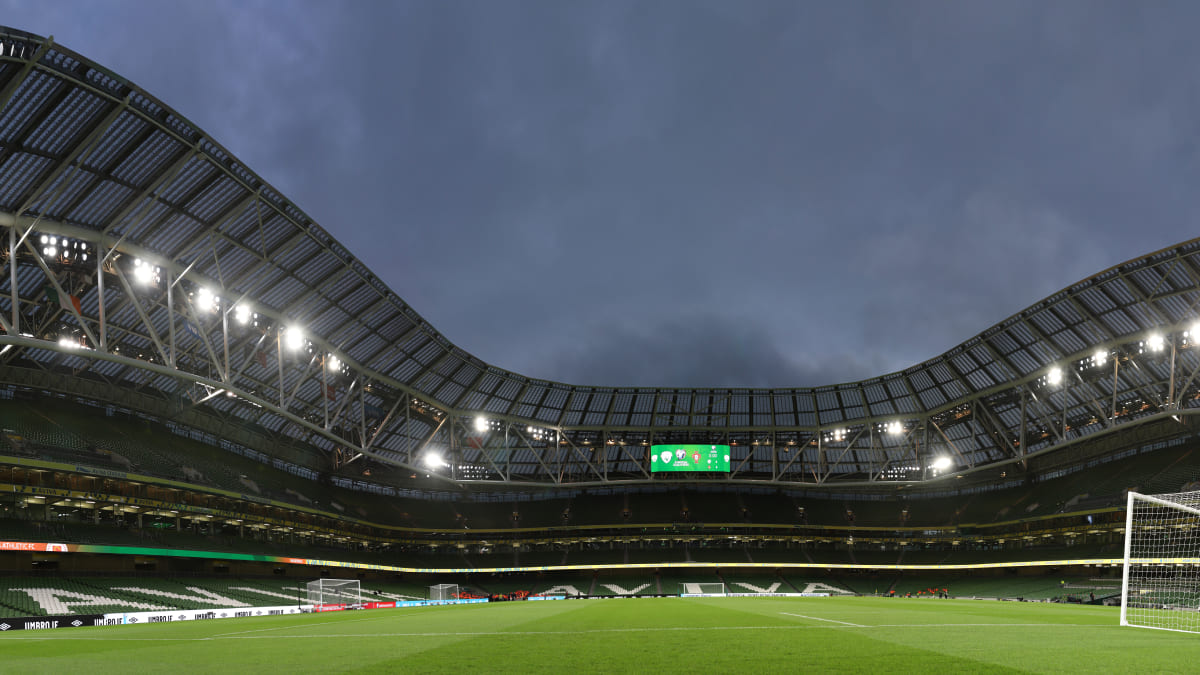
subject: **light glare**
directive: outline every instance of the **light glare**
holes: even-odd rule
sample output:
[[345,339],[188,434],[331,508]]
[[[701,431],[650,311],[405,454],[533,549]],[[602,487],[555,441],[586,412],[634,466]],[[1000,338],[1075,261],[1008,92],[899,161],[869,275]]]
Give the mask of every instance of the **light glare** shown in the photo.
[[153,266],[137,258],[134,265],[133,272],[135,280],[143,285],[147,285],[153,283],[155,279],[155,271]]
[[243,303],[238,305],[235,309],[235,320],[240,324],[244,325],[249,322],[251,315],[251,311],[248,305]]
[[293,326],[287,328],[285,332],[284,339],[285,346],[290,350],[294,351],[298,350],[303,346],[304,340],[304,336],[298,327]]
[[1163,350],[1165,345],[1165,340],[1161,334],[1152,334],[1147,340],[1146,344],[1151,351],[1158,352]]
[[207,288],[201,287],[196,293],[198,309],[205,311],[213,311],[216,307],[218,303],[218,298]]
[[1062,382],[1063,374],[1061,369],[1057,367],[1053,367],[1047,374],[1047,382],[1051,385],[1057,385]]

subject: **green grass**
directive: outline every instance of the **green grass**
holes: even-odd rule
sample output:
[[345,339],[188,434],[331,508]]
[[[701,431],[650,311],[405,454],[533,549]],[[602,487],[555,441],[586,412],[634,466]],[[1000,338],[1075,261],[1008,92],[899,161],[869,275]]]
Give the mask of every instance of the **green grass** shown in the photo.
[[26,632],[0,633],[0,671],[113,673],[160,672],[571,672],[938,672],[1142,673],[1190,671],[1200,659],[1200,635],[1118,627],[1115,608],[961,600],[856,598],[664,598],[502,603]]

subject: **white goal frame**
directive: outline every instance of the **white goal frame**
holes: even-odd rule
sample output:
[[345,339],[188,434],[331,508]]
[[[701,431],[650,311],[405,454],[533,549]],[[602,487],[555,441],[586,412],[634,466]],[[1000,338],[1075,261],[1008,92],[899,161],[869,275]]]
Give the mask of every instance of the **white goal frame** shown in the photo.
[[1129,491],[1127,505],[1120,616],[1120,625],[1181,632],[1200,633],[1200,491],[1150,495]]
[[348,605],[355,606],[364,604],[360,581],[356,579],[340,579],[322,578],[307,583],[306,588],[308,605]]
[[429,586],[429,594],[428,599],[431,601],[446,601],[459,599],[459,586],[456,584],[443,583],[445,584],[437,584]]
[[727,590],[726,585],[722,582],[679,582],[679,594],[681,597],[694,596],[702,596],[706,597],[721,596],[727,596]]

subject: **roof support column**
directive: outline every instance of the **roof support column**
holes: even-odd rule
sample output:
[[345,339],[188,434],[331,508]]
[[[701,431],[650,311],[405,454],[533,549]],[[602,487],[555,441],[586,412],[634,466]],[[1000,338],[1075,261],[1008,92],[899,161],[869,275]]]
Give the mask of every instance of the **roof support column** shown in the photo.
[[9,259],[11,308],[12,312],[11,323],[12,331],[16,333],[20,333],[20,322],[19,301],[17,273],[17,252],[19,244],[16,234],[16,228],[15,224],[9,227]]
[[95,251],[96,261],[97,293],[98,305],[98,329],[99,343],[96,348],[107,352],[107,322],[106,315],[105,282],[103,266],[107,256],[101,244],[97,242]]

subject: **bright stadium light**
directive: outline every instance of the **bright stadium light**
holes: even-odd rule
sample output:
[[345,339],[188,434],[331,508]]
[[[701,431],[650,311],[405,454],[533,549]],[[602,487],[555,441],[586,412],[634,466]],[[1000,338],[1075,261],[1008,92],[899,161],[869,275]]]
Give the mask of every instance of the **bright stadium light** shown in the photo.
[[1159,352],[1163,350],[1165,345],[1164,337],[1160,334],[1156,333],[1149,336],[1145,344],[1148,349],[1153,352]]
[[474,419],[474,429],[479,432],[487,431],[489,426],[488,421],[485,417],[481,416],[476,416]]
[[339,358],[335,355],[329,353],[327,360],[327,366],[328,370],[332,372],[336,372],[340,370],[342,364]]
[[158,279],[158,268],[140,259],[134,259],[133,274],[136,281],[143,285],[148,285],[156,283]]
[[946,456],[940,456],[933,461],[931,467],[937,471],[944,471],[950,468],[953,463],[950,457]]
[[424,462],[427,467],[435,469],[443,467],[447,465],[446,463],[439,453],[433,452],[428,452],[424,458]]
[[1092,358],[1093,365],[1097,367],[1103,366],[1107,359],[1108,353],[1104,350],[1100,349],[1095,352]]
[[219,304],[219,297],[215,295],[208,288],[200,287],[196,293],[196,300],[198,309],[202,311],[210,312],[215,310]]
[[1053,386],[1061,383],[1063,378],[1063,371],[1057,366],[1050,369],[1047,374],[1047,383]]
[[292,351],[296,351],[300,349],[304,346],[304,336],[301,330],[295,326],[290,326],[285,330],[284,339],[284,343],[287,348]]
[[240,303],[235,308],[234,314],[236,322],[242,325],[246,324],[251,320],[252,311],[248,304]]

